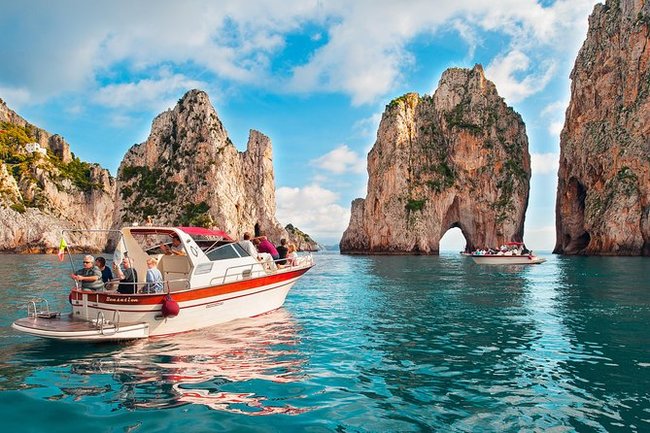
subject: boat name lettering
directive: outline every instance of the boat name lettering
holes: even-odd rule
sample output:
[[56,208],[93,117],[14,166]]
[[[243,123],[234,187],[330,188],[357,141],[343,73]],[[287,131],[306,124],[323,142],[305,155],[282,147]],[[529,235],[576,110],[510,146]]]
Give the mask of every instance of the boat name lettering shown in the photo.
[[122,297],[117,298],[108,296],[107,295],[106,302],[125,303],[137,303],[138,299],[127,297],[124,298]]
[[220,306],[224,303],[220,301],[216,302],[214,302],[207,305],[206,304],[206,308],[210,308]]

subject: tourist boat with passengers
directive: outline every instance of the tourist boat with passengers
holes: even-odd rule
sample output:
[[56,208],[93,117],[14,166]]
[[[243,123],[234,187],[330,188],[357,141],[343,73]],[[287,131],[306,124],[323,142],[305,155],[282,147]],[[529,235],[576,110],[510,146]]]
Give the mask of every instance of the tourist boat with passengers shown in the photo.
[[523,243],[519,242],[508,242],[503,247],[498,250],[490,251],[477,250],[472,253],[471,256],[475,263],[479,264],[502,265],[516,265],[539,264],[544,263],[546,259],[534,255],[532,251],[527,249]]
[[[45,299],[33,299],[27,303],[27,317],[16,320],[11,326],[18,331],[45,338],[75,341],[107,341],[136,339],[180,333],[208,327],[241,318],[257,316],[282,307],[289,291],[299,278],[315,265],[311,255],[301,256],[294,264],[280,265],[272,261],[261,261],[250,255],[224,232],[194,227],[156,227],[136,226],[123,228],[115,233],[119,237],[113,258],[115,263],[120,263],[123,257],[128,257],[140,280],[134,283],[136,287],[131,295],[115,291],[115,283],[108,283],[100,290],[82,289],[77,280],[69,295],[72,312],[67,314],[51,311]],[[155,293],[145,293],[147,261],[150,257],[158,258],[158,267],[163,277],[162,291]],[[167,255],[163,252],[171,247],[173,238],[180,239],[179,255]],[[76,267],[72,255],[68,254],[73,271]]]

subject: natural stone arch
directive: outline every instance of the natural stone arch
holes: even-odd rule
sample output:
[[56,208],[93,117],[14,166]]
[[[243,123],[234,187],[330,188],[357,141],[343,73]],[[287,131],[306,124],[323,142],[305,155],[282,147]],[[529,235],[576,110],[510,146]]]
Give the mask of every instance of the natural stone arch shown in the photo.
[[467,238],[461,227],[457,225],[451,225],[453,226],[442,233],[438,246],[438,250],[439,252],[443,250],[443,246],[446,242],[450,242],[447,240],[450,236],[454,236],[453,233],[457,230],[460,234],[463,240],[463,244],[454,249],[460,251],[466,251],[468,252],[472,250],[468,246],[469,244]]
[[341,253],[354,254],[438,254],[440,238],[453,226],[460,227],[470,249],[478,245],[496,247],[506,241],[522,241],[525,213],[528,203],[530,172],[530,158],[525,127],[520,116],[504,103],[493,83],[485,79],[482,68],[478,64],[471,70],[454,68],[444,72],[434,96],[421,96],[411,93],[395,99],[387,106],[380,124],[376,142],[368,155],[368,197],[353,201],[350,223],[340,242]]

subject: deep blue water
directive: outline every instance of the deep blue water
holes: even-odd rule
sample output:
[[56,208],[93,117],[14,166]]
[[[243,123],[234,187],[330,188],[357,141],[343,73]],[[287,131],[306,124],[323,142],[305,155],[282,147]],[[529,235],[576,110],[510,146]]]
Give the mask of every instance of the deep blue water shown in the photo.
[[269,314],[179,336],[116,344],[91,345],[52,342],[15,333],[8,325],[26,312],[21,306],[30,296],[45,296],[56,309],[66,311],[69,267],[52,256],[0,255],[0,397],[0,418],[5,432],[160,432],[249,431],[364,432],[403,431],[516,432],[521,431],[650,432],[650,259],[546,256],[549,262],[536,266],[518,267],[480,266],[451,252],[437,257],[356,257],[327,253],[316,255],[317,266],[295,285],[283,308]]

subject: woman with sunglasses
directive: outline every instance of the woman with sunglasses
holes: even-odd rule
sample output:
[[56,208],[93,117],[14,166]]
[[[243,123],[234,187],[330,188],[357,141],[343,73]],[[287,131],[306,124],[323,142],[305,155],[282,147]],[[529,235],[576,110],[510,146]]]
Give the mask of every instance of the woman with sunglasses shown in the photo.
[[85,255],[83,261],[83,267],[75,272],[74,274],[71,274],[71,278],[81,283],[81,289],[98,290],[104,288],[104,284],[102,280],[102,272],[94,264],[95,261],[93,256]]

